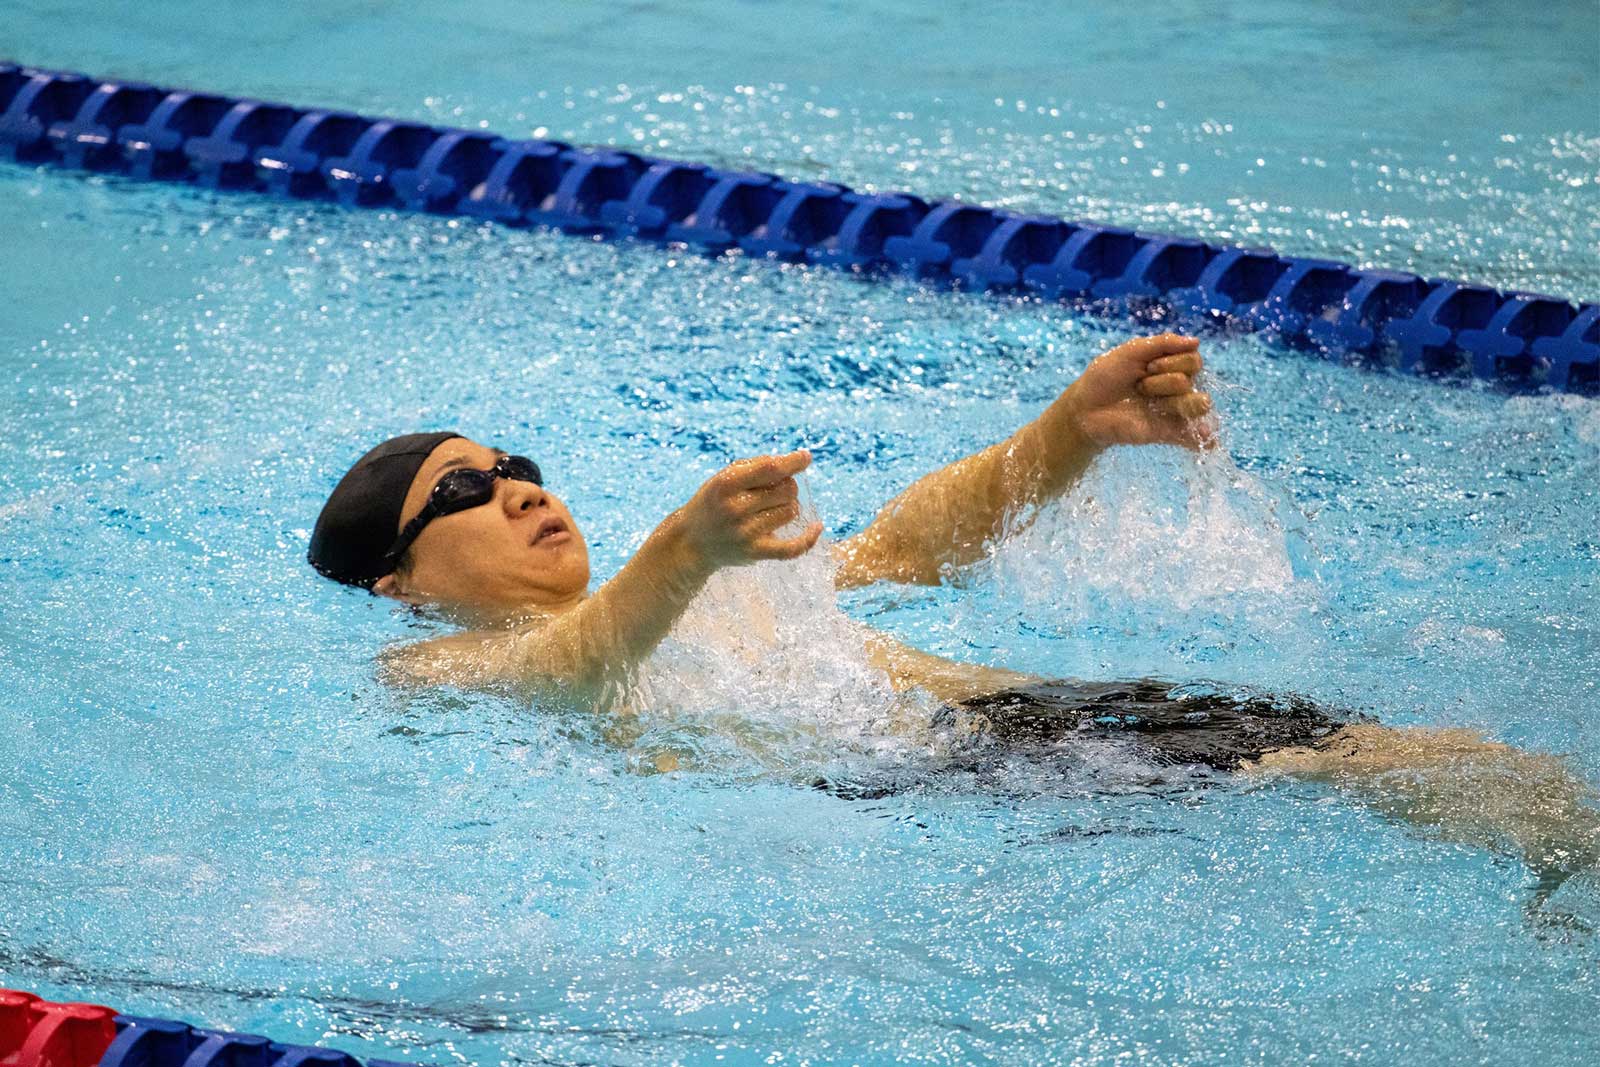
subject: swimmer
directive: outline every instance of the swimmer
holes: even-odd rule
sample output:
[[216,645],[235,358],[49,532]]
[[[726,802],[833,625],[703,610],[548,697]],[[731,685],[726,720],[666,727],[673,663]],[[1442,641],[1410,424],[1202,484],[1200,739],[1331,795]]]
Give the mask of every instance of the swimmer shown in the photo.
[[[618,573],[591,593],[587,543],[566,505],[546,487],[536,462],[443,431],[399,436],[368,451],[340,481],[316,521],[309,562],[328,578],[412,605],[432,607],[464,626],[464,632],[414,643],[386,657],[389,673],[407,683],[518,691],[598,707],[653,653],[714,572],[762,560],[794,560],[817,545],[823,525],[782,532],[801,516],[796,476],[811,463],[806,451],[737,461],[711,477],[689,501],[666,516]],[[1551,888],[1574,872],[1600,865],[1600,817],[1585,785],[1555,757],[1519,751],[1464,730],[1397,729],[1324,709],[1298,698],[1189,693],[1150,680],[1110,683],[1054,682],[1012,671],[943,659],[869,631],[866,654],[896,690],[924,689],[944,704],[943,726],[1007,744],[1051,744],[1086,731],[1116,731],[1153,760],[1332,782],[1384,813],[1432,828],[1449,839],[1515,850]],[[1043,412],[1002,441],[922,477],[889,502],[865,529],[830,548],[839,589],[880,582],[939,584],[951,570],[978,561],[1014,518],[1068,492],[1103,449],[1160,443],[1203,450],[1216,442],[1211,400],[1195,383],[1204,365],[1196,339],[1167,334],[1130,340],[1099,357]]]

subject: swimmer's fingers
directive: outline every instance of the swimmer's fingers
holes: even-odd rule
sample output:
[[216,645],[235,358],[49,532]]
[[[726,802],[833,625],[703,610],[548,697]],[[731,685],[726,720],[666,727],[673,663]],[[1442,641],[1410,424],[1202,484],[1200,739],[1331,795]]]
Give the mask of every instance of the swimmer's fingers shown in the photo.
[[714,474],[682,511],[688,542],[711,567],[741,564],[764,558],[787,559],[805,552],[821,533],[820,523],[807,527],[808,534],[800,538],[778,538],[776,532],[800,517],[798,485],[792,476],[810,463],[810,455],[804,450],[781,456],[766,456],[739,461]]
[[1197,337],[1168,332],[1164,333],[1134,338],[1117,347],[1114,352],[1127,357],[1140,356],[1147,363],[1152,360],[1166,356],[1196,350],[1200,344]]
[[761,559],[791,560],[803,555],[816,544],[823,530],[822,522],[814,522],[800,535],[790,538],[764,537],[755,542],[751,547],[752,558]]
[[732,489],[754,489],[770,486],[792,477],[810,465],[811,453],[802,449],[785,455],[765,456],[739,461],[726,468],[724,472]]
[[1163,414],[1183,420],[1194,420],[1203,418],[1212,411],[1212,400],[1208,393],[1195,391],[1173,396],[1163,396],[1154,402]]
[[799,517],[801,510],[798,501],[789,501],[756,512],[743,520],[739,527],[747,539],[752,540],[773,532]]
[[1140,380],[1136,387],[1143,396],[1155,398],[1171,398],[1180,397],[1191,392],[1194,388],[1193,379],[1185,373],[1171,372],[1148,376]]
[[792,503],[798,499],[798,485],[793,477],[788,477],[772,485],[759,488],[738,491],[735,497],[736,506],[743,514],[753,514]]
[[1178,396],[1161,398],[1152,402],[1159,412],[1167,430],[1167,435],[1171,443],[1198,449],[1208,449],[1216,444],[1218,430],[1215,419],[1211,417],[1212,403],[1210,396],[1203,392],[1195,392]]
[[[1082,412],[1111,405],[1137,394],[1136,387],[1149,376],[1171,373],[1183,376],[1186,367],[1198,362],[1198,338],[1169,333],[1131,339],[1095,359],[1063,396],[1071,398],[1066,406]],[[1171,369],[1152,367],[1160,361],[1177,358]]]
[[1171,333],[1135,338],[1116,347],[1102,357],[1120,368],[1142,377],[1154,361],[1168,357],[1197,352],[1200,340],[1190,336]]
[[1151,361],[1146,368],[1147,376],[1174,374],[1186,375],[1192,377],[1203,369],[1203,360],[1198,350],[1191,350],[1174,355],[1162,356]]

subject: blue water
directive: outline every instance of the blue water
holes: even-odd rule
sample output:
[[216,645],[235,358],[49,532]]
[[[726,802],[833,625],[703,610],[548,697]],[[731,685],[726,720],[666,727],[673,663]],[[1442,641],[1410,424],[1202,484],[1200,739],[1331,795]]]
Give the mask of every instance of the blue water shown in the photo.
[[[1066,770],[1008,765],[983,782],[929,771],[919,789],[880,801],[843,801],[803,786],[816,773],[914,772],[926,756],[888,730],[883,705],[828,660],[844,630],[814,569],[740,572],[706,612],[774,602],[815,630],[754,701],[730,695],[758,680],[681,633],[657,663],[661,699],[626,728],[480,695],[394,693],[374,678],[375,652],[438,626],[316,579],[302,560],[315,509],[348,458],[386,434],[440,424],[534,453],[584,528],[603,578],[711,471],[739,454],[805,445],[817,456],[808,489],[832,536],[858,529],[896,488],[1028,419],[1127,328],[1047,306],[866,283],[837,274],[409,217],[195,194],[14,167],[0,170],[0,688],[0,985],[430,1063],[1579,1063],[1600,1061],[1595,936],[1525,915],[1532,875],[1514,859],[1430,839],[1314,786],[1231,782],[1153,791],[1093,750]],[[56,3],[0,11],[0,52],[31,62],[729,161],[885,188],[899,186],[1595,298],[1600,152],[1592,4],[1524,8],[1273,3],[1244,14],[1193,4],[1093,13],[853,4],[802,15],[780,5],[591,6],[554,14],[509,4],[337,14],[290,3],[232,21],[183,5],[114,12]],[[1471,726],[1503,741],[1559,753],[1600,782],[1600,403],[1374,376],[1271,351],[1246,338],[1208,344],[1227,453],[1205,467],[1160,451],[1109,455],[1078,494],[947,589],[865,589],[840,609],[935,652],[1047,674],[1201,676],[1290,688],[1403,723]],[[712,663],[721,686],[699,707],[669,684],[685,662]],[[1600,904],[1572,890],[1552,904],[1596,924]],[[644,773],[667,749],[696,753],[676,775]]]

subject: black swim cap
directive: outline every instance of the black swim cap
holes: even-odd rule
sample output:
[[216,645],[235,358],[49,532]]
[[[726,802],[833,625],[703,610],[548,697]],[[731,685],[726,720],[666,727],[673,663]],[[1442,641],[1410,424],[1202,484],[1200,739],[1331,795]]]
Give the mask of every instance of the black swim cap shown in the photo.
[[370,450],[344,475],[326,502],[316,522],[309,545],[308,560],[319,573],[340,582],[368,589],[391,570],[383,559],[397,537],[404,501],[412,482],[428,455],[444,441],[462,436],[452,431],[402,435],[391,439]]

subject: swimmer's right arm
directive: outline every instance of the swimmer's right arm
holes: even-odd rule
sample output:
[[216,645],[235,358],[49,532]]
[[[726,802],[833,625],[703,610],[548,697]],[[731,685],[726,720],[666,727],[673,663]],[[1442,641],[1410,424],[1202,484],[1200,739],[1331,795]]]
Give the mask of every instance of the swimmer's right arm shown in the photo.
[[779,537],[776,531],[799,516],[798,487],[793,476],[810,464],[810,453],[801,451],[738,461],[711,477],[690,500],[661,523],[626,565],[594,594],[565,611],[510,632],[465,634],[424,643],[399,653],[406,663],[392,662],[414,681],[482,687],[505,686],[526,690],[556,688],[593,693],[622,680],[657,647],[712,574],[722,568],[768,559],[795,559],[814,546],[823,528],[816,522],[794,537]]
[[1167,334],[1133,339],[1098,357],[1049,407],[1004,440],[922,477],[893,499],[864,530],[834,546],[837,585],[843,589],[882,580],[939,585],[950,569],[980,560],[1011,521],[1034,507],[1068,493],[1102,450],[1114,445],[1169,444],[1201,449],[1213,441],[1210,398],[1194,382],[1203,365],[1195,338]]

